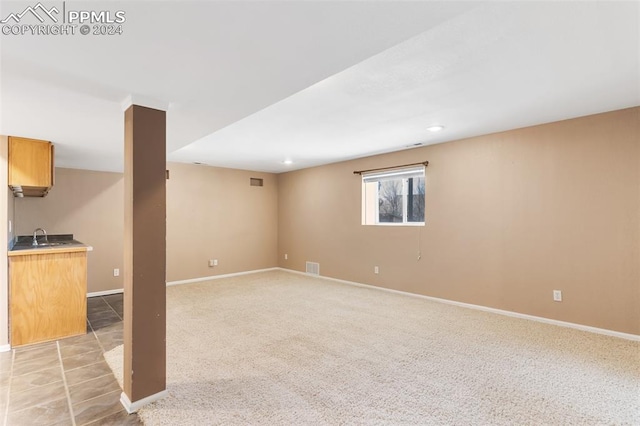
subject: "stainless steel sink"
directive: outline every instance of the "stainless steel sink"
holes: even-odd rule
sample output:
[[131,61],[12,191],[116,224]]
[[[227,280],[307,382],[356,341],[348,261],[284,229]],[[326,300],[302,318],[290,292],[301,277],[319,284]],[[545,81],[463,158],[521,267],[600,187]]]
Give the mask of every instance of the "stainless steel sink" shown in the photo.
[[33,246],[36,247],[53,247],[57,246],[73,244],[73,241],[68,241],[70,242],[46,242],[38,243],[37,246]]
[[33,240],[32,236],[17,236],[14,244],[11,249],[12,251],[17,250],[43,249],[50,248],[58,248],[68,246],[82,246],[83,244],[73,238],[73,234],[63,234],[59,235],[49,235],[47,239],[42,236],[38,236],[38,244],[33,246]]

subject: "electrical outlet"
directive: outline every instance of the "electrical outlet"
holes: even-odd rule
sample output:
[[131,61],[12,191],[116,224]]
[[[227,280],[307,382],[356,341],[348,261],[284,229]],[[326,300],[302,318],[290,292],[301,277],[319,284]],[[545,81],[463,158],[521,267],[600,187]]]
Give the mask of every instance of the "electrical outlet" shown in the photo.
[[379,274],[379,268],[378,266],[374,266],[374,274]]
[[553,300],[559,302],[563,301],[562,300],[562,291],[560,290],[553,290]]
[[288,260],[288,254],[284,254],[284,260]]
[[214,263],[214,259],[209,259],[208,264],[209,267],[213,267],[215,265]]
[[120,273],[119,269],[115,268],[113,271],[113,275],[114,277],[118,277],[120,274]]
[[218,266],[218,261],[219,260],[215,259],[213,261],[213,266]]

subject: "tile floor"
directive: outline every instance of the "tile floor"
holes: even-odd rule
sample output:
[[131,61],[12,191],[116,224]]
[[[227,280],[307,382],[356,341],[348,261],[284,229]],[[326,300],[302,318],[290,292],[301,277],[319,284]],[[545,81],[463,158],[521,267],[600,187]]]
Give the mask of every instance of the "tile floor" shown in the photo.
[[88,298],[87,315],[87,334],[55,341],[18,348],[0,354],[0,423],[6,426],[89,425],[135,425],[142,424],[136,415],[128,415],[120,403],[121,390],[102,354],[118,345],[122,344],[123,338],[122,318],[123,312],[122,294]]

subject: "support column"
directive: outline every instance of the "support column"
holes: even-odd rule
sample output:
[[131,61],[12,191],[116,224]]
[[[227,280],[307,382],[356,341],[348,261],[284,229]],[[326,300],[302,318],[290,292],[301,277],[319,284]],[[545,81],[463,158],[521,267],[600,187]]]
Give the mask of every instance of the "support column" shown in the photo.
[[135,412],[142,406],[166,395],[166,177],[166,112],[132,104],[125,112],[125,193],[124,302],[124,391],[120,400],[129,413]]

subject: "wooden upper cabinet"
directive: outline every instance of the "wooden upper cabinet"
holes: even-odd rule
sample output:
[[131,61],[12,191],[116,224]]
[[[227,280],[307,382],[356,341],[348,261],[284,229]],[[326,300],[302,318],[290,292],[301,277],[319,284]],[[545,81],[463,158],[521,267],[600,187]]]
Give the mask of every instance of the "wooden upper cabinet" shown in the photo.
[[16,137],[9,137],[9,147],[8,151],[9,163],[9,174],[8,176],[9,186],[13,191],[16,196],[37,196],[41,197],[45,196],[54,184],[54,150],[52,142]]

